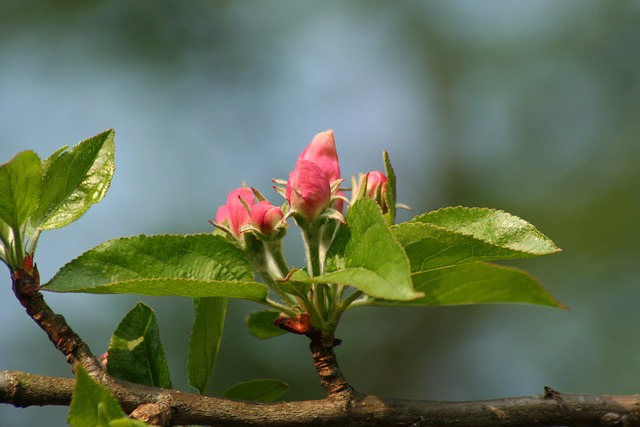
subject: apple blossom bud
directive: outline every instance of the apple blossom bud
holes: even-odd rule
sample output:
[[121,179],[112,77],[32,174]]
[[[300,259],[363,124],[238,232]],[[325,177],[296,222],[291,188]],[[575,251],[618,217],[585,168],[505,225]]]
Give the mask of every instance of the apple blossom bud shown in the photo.
[[228,196],[226,205],[220,206],[216,214],[216,224],[226,225],[233,235],[238,239],[241,235],[241,228],[250,223],[250,219],[249,210],[254,203],[254,195],[251,189],[246,187],[240,187],[230,192]]
[[259,202],[251,207],[250,215],[251,223],[265,235],[269,235],[273,234],[283,218],[283,214],[281,208],[273,205],[269,202],[265,200]]
[[386,191],[385,186],[387,179],[386,175],[379,171],[373,171],[366,174],[361,174],[359,182],[353,193],[355,199],[360,196],[360,189],[366,178],[366,188],[364,194],[365,197],[372,199],[378,203],[385,214],[388,211],[385,196]]
[[313,222],[324,211],[328,208],[331,200],[331,189],[328,178],[324,171],[315,163],[306,159],[300,158],[297,163],[295,168],[290,174],[286,186],[285,196],[290,205],[292,211],[298,213],[308,221]]
[[334,135],[332,129],[316,134],[309,145],[304,149],[299,158],[311,161],[317,164],[326,175],[330,184],[339,179],[340,179],[340,171]]

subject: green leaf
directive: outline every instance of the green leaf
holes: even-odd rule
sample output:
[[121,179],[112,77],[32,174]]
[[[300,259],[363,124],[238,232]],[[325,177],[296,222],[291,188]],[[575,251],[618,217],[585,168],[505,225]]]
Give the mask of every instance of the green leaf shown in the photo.
[[195,317],[190,339],[189,343],[188,364],[188,376],[189,384],[203,394],[213,370],[222,337],[223,330],[227,307],[227,298],[200,298],[194,300]]
[[387,181],[385,184],[385,202],[387,206],[387,213],[384,215],[387,225],[391,226],[395,223],[396,211],[396,176],[388,154],[385,150],[383,153],[383,158],[385,169],[385,173],[387,177]]
[[150,307],[140,302],[122,319],[110,341],[108,352],[108,362],[107,367],[109,374],[123,380],[135,383],[163,388],[172,388],[167,362],[160,338],[159,330],[155,314]]
[[409,262],[403,248],[393,236],[383,217],[380,207],[371,199],[361,198],[348,211],[346,218],[349,227],[341,227],[327,255],[326,265],[328,272],[308,280],[315,283],[332,283],[356,287],[370,296],[392,300],[409,300],[421,297],[421,293],[415,291],[411,282]]
[[549,254],[560,251],[555,244],[532,225],[518,217],[499,210],[482,208],[449,207],[415,217],[410,223],[421,223],[430,224],[455,233],[472,237],[483,242],[509,251],[513,254],[518,251],[521,256],[535,256]]
[[12,160],[7,163],[0,165],[0,219],[14,229],[20,228],[37,208],[40,201],[42,191],[41,187],[40,160],[36,153],[32,151],[24,151],[17,154]]
[[155,296],[222,297],[240,298],[260,302],[266,299],[267,287],[254,281],[251,267],[240,249],[223,237],[210,234],[196,234],[187,236],[173,235],[140,236],[116,239],[100,244],[64,266],[42,289],[57,292],[78,292],[104,294],[118,294],[125,293]]
[[374,305],[436,306],[493,303],[520,303],[562,308],[565,307],[552,297],[532,276],[521,270],[488,263],[476,262],[449,268],[416,273],[413,277],[415,289],[424,293],[424,297],[408,301],[387,301],[379,299],[373,300]]
[[265,403],[274,401],[285,393],[288,389],[288,385],[280,380],[272,379],[259,379],[240,383],[233,386],[224,393],[224,397],[230,399],[253,401]]
[[114,130],[109,130],[81,142],[69,151],[64,148],[57,151],[42,163],[43,189],[43,196],[36,217],[36,223],[41,230],[60,228],[74,221],[84,214],[91,205],[101,201],[108,189],[115,169],[114,158]]
[[513,236],[511,241],[498,244],[494,236],[476,235],[428,223],[411,221],[395,225],[392,229],[394,235],[404,248],[411,264],[412,272],[426,271],[458,265],[471,262],[532,257],[552,253],[558,249],[551,243],[545,250],[541,242],[536,241],[538,232],[534,229],[522,230],[518,237],[539,244],[528,250],[527,245],[516,240],[517,237]]
[[76,365],[76,376],[69,413],[67,420],[70,426],[75,427],[84,427],[88,426],[109,427],[109,421],[119,419],[126,417],[115,397],[104,387],[93,380],[80,365]]
[[280,316],[280,313],[276,311],[266,310],[257,310],[252,312],[251,312],[246,316],[245,321],[246,326],[250,334],[259,339],[266,339],[282,335],[287,333],[286,331],[273,325],[273,321]]

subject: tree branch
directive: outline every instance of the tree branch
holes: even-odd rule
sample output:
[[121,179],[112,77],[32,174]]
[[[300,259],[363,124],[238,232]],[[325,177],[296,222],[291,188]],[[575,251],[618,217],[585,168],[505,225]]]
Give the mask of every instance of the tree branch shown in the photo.
[[[69,326],[62,316],[55,314],[45,302],[40,292],[37,268],[33,266],[31,270],[19,269],[11,273],[14,293],[29,315],[46,333],[50,340],[65,356],[72,365],[81,364],[85,370],[114,394],[125,412],[138,419],[160,426],[196,424],[223,426],[257,425],[264,426],[314,426],[319,425],[370,426],[404,425],[411,426],[619,426],[640,425],[640,395],[617,396],[599,395],[561,394],[547,387],[541,396],[519,397],[487,401],[463,402],[418,401],[380,398],[358,393],[349,384],[338,366],[334,348],[340,342],[332,336],[312,329],[307,334],[311,340],[310,347],[317,372],[329,397],[321,400],[264,404],[231,400],[145,386],[117,380],[106,374],[88,347]],[[47,377],[13,371],[0,371],[0,402],[20,407],[51,405],[70,405],[74,379]]]
[[[192,424],[224,426],[260,425],[265,426],[316,426],[323,425],[360,426],[387,426],[392,425],[453,427],[460,426],[630,426],[640,424],[640,395],[617,396],[611,395],[565,394],[546,388],[543,395],[470,402],[453,402],[419,401],[380,398],[373,396],[362,396],[352,399],[329,398],[321,400],[264,404],[229,400],[121,382],[114,382],[106,385],[118,398],[125,409],[142,407],[167,406],[163,413],[164,421],[161,425],[177,425]],[[74,380],[39,376],[15,371],[0,371],[0,402],[21,407],[37,405],[69,405],[71,398]]]
[[39,290],[39,274],[35,263],[30,270],[20,269],[11,272],[13,291],[18,300],[32,319],[47,335],[49,339],[59,351],[63,353],[68,361],[72,366],[76,363],[81,364],[88,374],[95,378],[100,378],[103,374],[100,364],[84,341],[76,334],[66,322],[63,316],[57,314],[48,306]]

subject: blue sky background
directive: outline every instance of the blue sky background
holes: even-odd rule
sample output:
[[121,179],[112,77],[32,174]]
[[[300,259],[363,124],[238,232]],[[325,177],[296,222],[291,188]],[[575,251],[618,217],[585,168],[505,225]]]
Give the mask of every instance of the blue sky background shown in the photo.
[[[564,392],[635,393],[640,385],[633,372],[640,370],[638,241],[640,132],[640,83],[639,78],[640,7],[634,2],[562,1],[397,1],[151,2],[37,2],[30,5],[4,0],[0,4],[0,163],[24,149],[34,149],[41,157],[112,127],[116,130],[116,173],[108,196],[71,227],[42,234],[36,259],[45,282],[65,263],[103,241],[126,235],[205,232],[227,192],[245,182],[262,190],[274,203],[279,197],[271,188],[270,178],[286,178],[297,157],[316,132],[334,128],[343,176],[382,168],[381,152],[388,149],[398,176],[399,199],[419,213],[451,205],[484,206],[503,209],[529,220],[565,250],[553,257],[510,263],[530,270],[570,311],[524,306],[490,306],[410,309],[374,308],[348,312],[337,334],[345,341],[337,352],[346,375],[360,392],[407,398],[469,400],[541,393],[545,384]],[[233,302],[210,392],[217,395],[234,383],[258,377],[278,377],[292,385],[287,400],[322,397],[304,338],[287,336],[264,342],[251,338],[241,324],[252,304]],[[7,276],[0,290],[0,367],[54,376],[71,376],[69,367],[16,302]],[[45,295],[51,306],[65,317],[97,354],[103,352],[120,318],[137,302],[138,296]],[[186,347],[192,315],[191,302],[185,299],[142,299],[156,309],[176,388],[186,390]],[[0,405],[0,425],[64,425],[67,408],[16,408]],[[300,243],[292,226],[288,252],[290,264],[302,264]]]

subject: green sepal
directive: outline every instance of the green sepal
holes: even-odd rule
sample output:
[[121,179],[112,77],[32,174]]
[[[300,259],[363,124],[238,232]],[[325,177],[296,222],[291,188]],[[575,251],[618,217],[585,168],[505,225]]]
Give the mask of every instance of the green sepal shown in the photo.
[[395,223],[396,213],[396,176],[387,152],[383,150],[383,158],[387,180],[385,184],[385,200],[387,208],[387,211],[384,215],[386,223],[390,226]]

